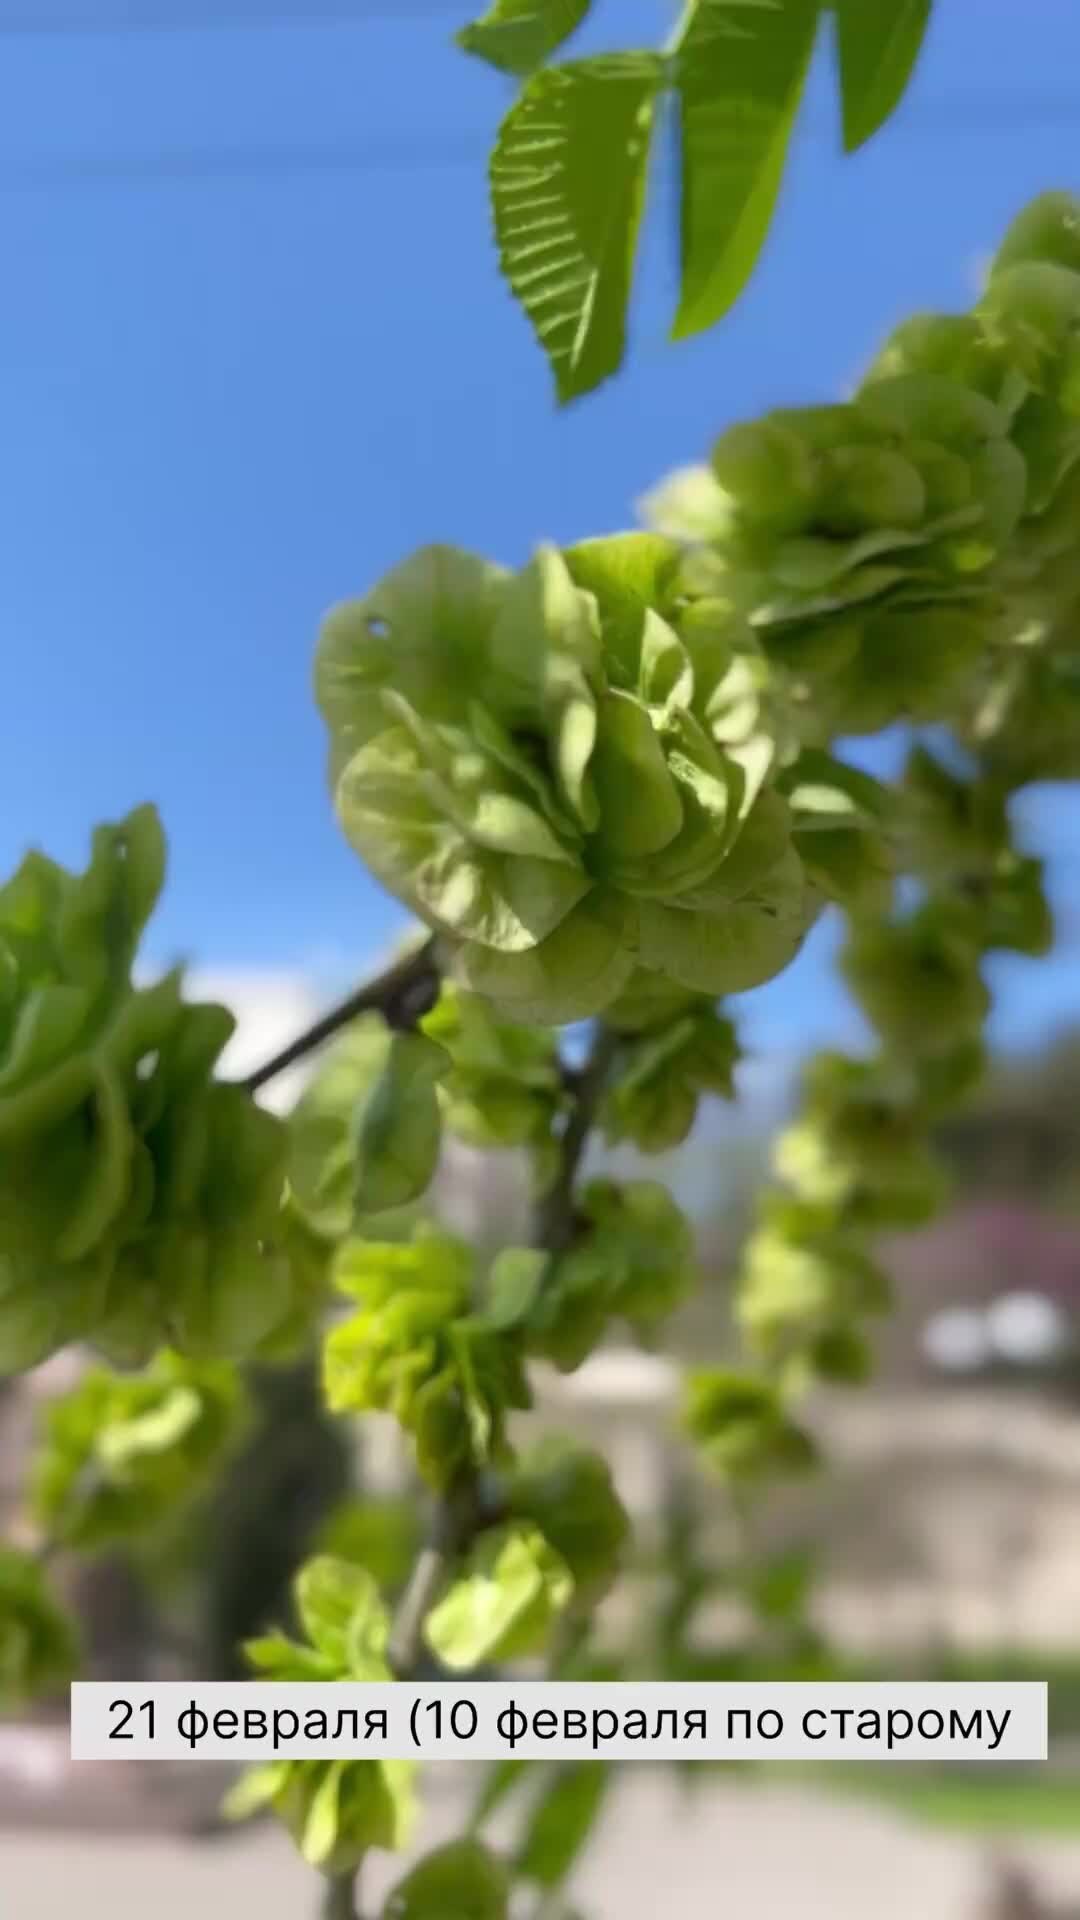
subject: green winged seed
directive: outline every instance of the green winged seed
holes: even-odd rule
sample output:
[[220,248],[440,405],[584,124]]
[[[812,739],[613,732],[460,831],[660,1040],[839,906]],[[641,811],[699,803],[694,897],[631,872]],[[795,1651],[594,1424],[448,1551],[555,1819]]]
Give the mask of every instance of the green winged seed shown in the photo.
[[440,1149],[441,1129],[437,1087],[451,1064],[446,1051],[418,1032],[395,1032],[391,1036],[385,1064],[371,1091],[356,1114],[353,1125],[355,1151],[354,1202],[358,1214],[380,1214],[408,1204],[426,1191],[434,1174]]
[[382,1911],[382,1920],[508,1920],[511,1884],[507,1868],[477,1839],[463,1839],[441,1847],[420,1860],[389,1895]]
[[573,1580],[568,1566],[534,1524],[515,1520],[482,1535],[448,1590],[427,1617],[424,1635],[431,1650],[450,1672],[466,1672],[490,1660],[508,1661],[541,1648],[553,1623],[572,1598]]

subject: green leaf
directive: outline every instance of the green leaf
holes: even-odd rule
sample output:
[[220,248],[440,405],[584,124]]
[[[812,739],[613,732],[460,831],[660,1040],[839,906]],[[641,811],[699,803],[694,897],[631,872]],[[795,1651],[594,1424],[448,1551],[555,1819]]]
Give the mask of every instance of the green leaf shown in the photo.
[[517,1874],[546,1890],[552,1890],[564,1884],[588,1841],[613,1783],[613,1769],[599,1760],[559,1769],[532,1812],[515,1863]]
[[330,1656],[291,1640],[285,1635],[276,1631],[243,1643],[242,1651],[248,1663],[256,1672],[267,1674],[276,1681],[298,1681],[329,1680],[339,1677],[338,1663]]
[[[372,1097],[390,1055],[392,1036],[380,1014],[370,1013],[352,1022],[329,1050],[290,1115],[288,1176],[291,1207],[318,1242],[338,1243],[350,1232],[355,1217],[354,1192],[356,1158],[353,1135],[355,1119]],[[413,1212],[409,1208],[380,1217],[377,1226],[367,1217],[364,1230],[374,1239],[388,1241],[412,1230]]]
[[489,1659],[510,1660],[541,1646],[553,1619],[562,1611],[571,1597],[573,1582],[567,1566],[534,1525],[513,1521],[483,1535],[470,1553],[458,1578],[427,1618],[425,1634],[429,1646],[444,1666],[456,1673],[471,1670]]
[[543,1250],[510,1247],[500,1250],[493,1261],[488,1275],[488,1298],[483,1317],[486,1325],[497,1331],[510,1331],[522,1325],[528,1318],[537,1300],[550,1264],[550,1255]]
[[228,1821],[241,1821],[249,1818],[275,1800],[287,1783],[291,1763],[285,1759],[261,1764],[247,1769],[227,1792],[221,1808],[222,1816]]
[[495,230],[503,272],[530,319],[551,364],[561,404],[595,388],[620,367],[625,345],[625,317],[644,196],[647,159],[655,105],[663,74],[661,57],[642,52],[595,57],[540,71],[530,79],[502,124],[491,162],[491,184]]
[[817,1567],[813,1554],[806,1549],[794,1548],[764,1561],[750,1571],[747,1584],[749,1599],[759,1617],[770,1622],[789,1623],[803,1618]]
[[612,1585],[630,1532],[628,1517],[616,1492],[606,1460],[567,1436],[551,1435],[542,1440],[519,1460],[508,1485],[508,1507],[515,1517],[532,1522],[564,1560],[573,1578],[576,1597],[598,1598]]
[[78,1665],[79,1650],[74,1626],[59,1608],[50,1591],[45,1572],[34,1557],[0,1544],[0,1707],[6,1710],[58,1694],[67,1686]]
[[140,1536],[166,1512],[180,1512],[202,1489],[240,1430],[245,1404],[236,1370],[224,1363],[196,1365],[164,1350],[143,1374],[114,1374],[99,1368],[88,1369],[73,1392],[55,1398],[46,1409],[30,1484],[30,1510],[44,1533],[59,1544],[85,1550]]
[[343,1671],[353,1671],[357,1664],[380,1663],[387,1643],[388,1624],[373,1577],[363,1566],[326,1555],[320,1555],[306,1563],[295,1580],[296,1607],[307,1636],[317,1651],[340,1663]]
[[451,1061],[444,1049],[419,1032],[394,1032],[381,1076],[358,1114],[356,1128],[357,1160],[353,1198],[358,1213],[376,1214],[402,1206],[419,1197],[428,1187],[435,1171],[442,1137],[437,1088]]
[[932,0],[834,0],[837,26],[837,44],[845,150],[851,153],[870,139],[891,115],[908,86],[930,19]]
[[420,1861],[389,1895],[383,1909],[382,1920],[505,1920],[509,1910],[510,1882],[504,1865],[477,1839],[464,1839],[439,1848]]
[[789,1419],[776,1388],[764,1380],[719,1369],[694,1372],[687,1379],[685,1393],[685,1424],[692,1438],[699,1445],[708,1464],[723,1477],[739,1480],[804,1472],[816,1462],[816,1451],[809,1437]]
[[1019,263],[1030,261],[1052,262],[1080,272],[1080,204],[1075,195],[1060,191],[1052,191],[1040,195],[1026,206],[1010,225],[992,263],[991,277]]
[[455,37],[458,46],[506,73],[524,76],[534,71],[582,24],[590,10],[592,0],[496,0],[482,18],[462,28]]
[[310,1802],[301,1842],[302,1857],[310,1866],[319,1867],[329,1859],[334,1850],[338,1834],[339,1802],[344,1772],[348,1762],[338,1760],[329,1765]]
[[700,0],[675,59],[682,144],[681,297],[671,336],[679,340],[710,327],[734,304],[754,268],[771,221],[814,43],[820,0]]
[[872,776],[817,749],[806,749],[784,773],[778,784],[786,796],[802,831],[829,831],[845,825],[853,829],[876,826],[888,817],[891,800],[890,791]]
[[202,1410],[199,1394],[189,1385],[179,1384],[155,1408],[105,1431],[101,1436],[99,1450],[102,1463],[121,1470],[129,1459],[144,1453],[159,1453],[180,1443],[200,1418]]
[[423,1541],[422,1516],[412,1499],[378,1498],[365,1494],[360,1498],[348,1499],[331,1512],[316,1542],[323,1552],[366,1568],[375,1580],[380,1591],[391,1595],[403,1589]]

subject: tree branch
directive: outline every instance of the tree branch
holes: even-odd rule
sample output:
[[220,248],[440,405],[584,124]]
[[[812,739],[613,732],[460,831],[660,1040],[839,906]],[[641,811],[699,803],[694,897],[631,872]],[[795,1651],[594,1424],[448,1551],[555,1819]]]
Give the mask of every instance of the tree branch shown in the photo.
[[[410,1678],[423,1657],[423,1625],[454,1564],[478,1536],[501,1518],[502,1505],[483,1473],[472,1467],[442,1496],[436,1505],[429,1542],[420,1554],[397,1612],[391,1636],[390,1663],[398,1678]],[[618,1035],[598,1023],[586,1062],[571,1084],[572,1107],[560,1140],[559,1162],[554,1182],[537,1209],[533,1238],[534,1245],[558,1255],[571,1244],[577,1227],[573,1190],[590,1132],[618,1044]]]
[[573,1198],[575,1184],[586,1145],[619,1043],[619,1035],[602,1023],[597,1023],[587,1058],[571,1088],[573,1104],[560,1142],[559,1163],[555,1179],[538,1206],[534,1235],[535,1244],[554,1253],[565,1251],[574,1238],[576,1219]]
[[363,1013],[380,1010],[391,1027],[402,1029],[414,1027],[437,1001],[441,978],[437,938],[433,936],[358,989],[242,1082],[246,1091],[252,1094],[325,1043]]
[[321,1920],[359,1920],[355,1894],[356,1874],[352,1870],[328,1878],[321,1911]]

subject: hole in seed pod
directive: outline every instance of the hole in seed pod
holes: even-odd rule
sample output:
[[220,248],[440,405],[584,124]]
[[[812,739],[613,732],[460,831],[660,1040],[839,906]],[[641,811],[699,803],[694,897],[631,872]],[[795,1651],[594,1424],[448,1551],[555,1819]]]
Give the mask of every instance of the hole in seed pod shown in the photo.
[[156,1050],[145,1055],[136,1064],[136,1078],[144,1082],[149,1080],[159,1064],[160,1056]]
[[366,621],[367,630],[372,637],[381,639],[390,637],[390,626],[388,621],[381,615],[374,614],[369,616]]

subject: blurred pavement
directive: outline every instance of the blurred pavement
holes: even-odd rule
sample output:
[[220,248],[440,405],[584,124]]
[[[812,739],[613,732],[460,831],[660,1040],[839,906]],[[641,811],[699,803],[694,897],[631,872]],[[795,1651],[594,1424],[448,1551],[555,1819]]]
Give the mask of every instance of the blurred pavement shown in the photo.
[[[931,1832],[887,1813],[803,1790],[708,1782],[686,1799],[669,1777],[641,1771],[622,1785],[576,1882],[587,1920],[652,1920],[661,1911],[677,1920],[716,1920],[716,1914],[753,1914],[761,1920],[911,1920],[979,1920],[984,1856],[973,1842]],[[119,1834],[95,1837],[53,1831],[0,1833],[0,1915],[7,1920],[190,1920],[194,1914],[215,1920],[238,1911],[257,1920],[315,1920],[317,1901],[314,1880],[280,1832],[268,1825],[237,1838],[199,1843]],[[1080,1894],[1080,1843],[1038,1843],[1016,1850],[1036,1869],[1040,1888],[1059,1898]],[[442,1775],[424,1839],[430,1841],[452,1834],[462,1803],[461,1780]],[[378,1896],[401,1872],[401,1864],[381,1857],[365,1874],[366,1911],[377,1910]]]

